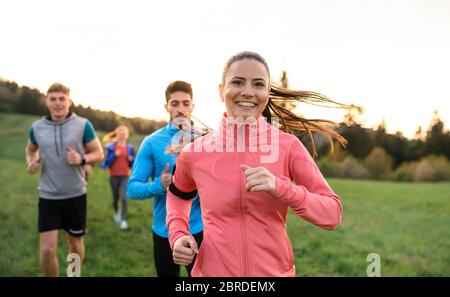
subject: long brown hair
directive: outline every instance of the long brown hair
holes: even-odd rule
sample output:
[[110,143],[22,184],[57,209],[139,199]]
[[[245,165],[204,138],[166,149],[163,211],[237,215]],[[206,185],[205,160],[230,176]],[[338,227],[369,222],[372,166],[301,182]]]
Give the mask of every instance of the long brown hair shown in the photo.
[[[262,114],[270,124],[273,117],[279,118],[280,129],[284,131],[299,136],[307,132],[312,146],[313,154],[316,158],[317,154],[315,142],[312,133],[317,132],[323,135],[328,141],[333,151],[333,139],[336,139],[339,143],[343,145],[347,144],[346,139],[339,134],[335,129],[337,125],[335,122],[323,119],[308,119],[300,116],[281,105],[287,102],[301,102],[324,107],[350,109],[356,106],[343,104],[333,100],[319,93],[309,91],[293,90],[281,87],[278,87],[271,83],[270,87],[268,104],[266,106]],[[235,62],[245,59],[253,59],[263,64],[270,75],[269,66],[262,56],[254,52],[244,51],[234,55],[227,61],[222,74],[222,83],[224,83],[226,74],[231,65]]]

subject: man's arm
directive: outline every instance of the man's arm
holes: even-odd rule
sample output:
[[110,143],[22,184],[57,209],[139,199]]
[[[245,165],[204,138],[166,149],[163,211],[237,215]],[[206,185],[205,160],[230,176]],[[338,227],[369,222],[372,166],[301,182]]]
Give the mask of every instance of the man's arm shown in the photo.
[[89,164],[100,162],[104,159],[104,153],[100,142],[97,136],[95,139],[89,142],[85,143],[85,152],[84,156],[85,158],[85,162]]
[[154,178],[151,182],[148,182],[149,178],[152,177],[155,165],[153,161],[153,152],[152,148],[146,137],[143,141],[140,147],[134,162],[127,188],[127,194],[128,198],[133,199],[146,199],[155,196],[165,195],[165,189],[159,177]]
[[36,173],[39,167],[39,148],[37,144],[33,144],[28,138],[27,144],[25,148],[25,158],[27,167],[27,171],[32,174]]

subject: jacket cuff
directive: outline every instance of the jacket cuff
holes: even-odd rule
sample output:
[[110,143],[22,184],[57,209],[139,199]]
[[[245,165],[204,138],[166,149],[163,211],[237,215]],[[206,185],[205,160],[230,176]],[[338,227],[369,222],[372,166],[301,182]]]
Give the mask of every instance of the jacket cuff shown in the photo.
[[150,185],[152,196],[154,195],[163,196],[166,191],[163,186],[160,180],[160,178],[156,178]]
[[187,231],[185,232],[180,230],[175,232],[174,231],[173,235],[170,235],[170,246],[171,250],[173,250],[173,246],[177,239],[178,240],[180,237],[185,236],[193,236]]
[[275,190],[271,196],[280,201],[288,204],[292,208],[296,209],[305,207],[306,202],[307,198],[307,190],[303,186],[294,184],[288,177],[283,176],[279,177],[276,177],[276,186]]

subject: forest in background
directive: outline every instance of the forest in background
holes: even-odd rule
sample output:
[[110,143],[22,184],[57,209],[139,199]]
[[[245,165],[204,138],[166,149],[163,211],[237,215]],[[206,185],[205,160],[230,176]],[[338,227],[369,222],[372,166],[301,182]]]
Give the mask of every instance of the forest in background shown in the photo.
[[[401,181],[431,181],[450,180],[450,133],[441,119],[439,113],[435,110],[432,121],[426,129],[419,126],[414,138],[408,139],[400,132],[393,134],[387,133],[386,125],[384,121],[375,128],[367,128],[357,121],[358,115],[354,110],[350,110],[345,116],[342,122],[338,124],[337,130],[349,143],[344,147],[335,143],[333,154],[324,138],[319,135],[314,135],[318,150],[317,162],[323,174],[328,177],[333,177],[392,180]],[[0,112],[36,115],[43,115],[47,113],[44,103],[44,95],[39,90],[25,86],[20,86],[15,82],[0,79]],[[94,109],[89,106],[76,105],[72,107],[73,111],[91,121],[97,130],[110,131],[116,128],[120,123],[129,127],[133,133],[147,135],[165,125],[165,121],[140,118],[128,118],[111,111],[105,111]],[[311,152],[311,146],[307,134],[298,137]],[[288,83],[286,72],[284,72],[280,80],[280,85],[287,87]],[[289,109],[295,109],[295,105],[290,103]]]

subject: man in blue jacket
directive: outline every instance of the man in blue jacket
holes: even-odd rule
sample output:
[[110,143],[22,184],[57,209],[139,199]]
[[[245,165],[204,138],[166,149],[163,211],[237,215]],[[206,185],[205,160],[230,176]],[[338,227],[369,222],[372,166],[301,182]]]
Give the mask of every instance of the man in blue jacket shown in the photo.
[[[154,197],[153,223],[152,227],[153,235],[153,244],[155,265],[158,276],[180,276],[180,267],[173,262],[172,251],[168,239],[168,231],[166,225],[166,190],[170,183],[173,170],[176,159],[176,155],[167,153],[167,149],[172,143],[172,138],[176,137],[180,130],[174,123],[173,120],[191,114],[194,107],[192,87],[189,83],[182,81],[176,81],[169,84],[166,90],[166,101],[165,108],[170,116],[170,121],[168,125],[156,131],[144,139],[140,147],[133,166],[128,184],[127,193],[128,198],[133,199],[146,199]],[[196,240],[199,247],[203,237],[203,228],[200,207],[198,195],[193,201],[190,216],[190,232]],[[191,265],[187,266],[189,277],[195,260]],[[151,182],[147,181],[151,178]]]

